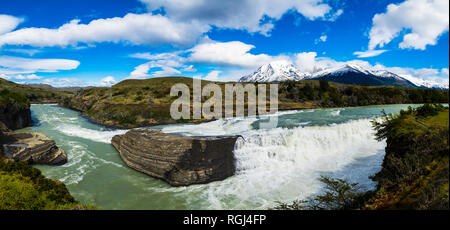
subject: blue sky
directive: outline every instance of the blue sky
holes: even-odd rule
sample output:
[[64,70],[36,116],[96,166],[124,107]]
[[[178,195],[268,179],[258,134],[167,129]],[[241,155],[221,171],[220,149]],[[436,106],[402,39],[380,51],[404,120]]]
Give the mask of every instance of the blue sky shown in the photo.
[[406,77],[430,81],[448,83],[449,47],[448,0],[402,0],[398,1],[376,0],[291,0],[270,1],[266,0],[242,0],[238,1],[200,0],[183,1],[177,0],[117,0],[113,1],[99,0],[57,1],[53,0],[31,1],[20,0],[8,1],[2,0],[0,4],[0,77],[21,83],[46,83],[58,86],[83,85],[108,85],[129,78],[147,78],[163,76],[190,76],[222,81],[234,80],[253,71],[259,66],[278,59],[289,60],[301,70],[310,72],[351,62],[373,69],[386,69]]

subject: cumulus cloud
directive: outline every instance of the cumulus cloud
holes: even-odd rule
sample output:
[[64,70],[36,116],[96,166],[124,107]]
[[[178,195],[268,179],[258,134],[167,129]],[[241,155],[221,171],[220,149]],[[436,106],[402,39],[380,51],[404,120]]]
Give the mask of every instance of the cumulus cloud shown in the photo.
[[202,43],[198,44],[190,49],[179,51],[155,54],[149,53],[135,53],[128,56],[140,59],[149,60],[149,62],[137,66],[130,74],[128,78],[144,79],[153,76],[157,77],[161,76],[178,75],[184,72],[192,72],[196,71],[194,64],[210,64],[228,67],[235,67],[249,69],[256,68],[271,61],[283,59],[289,59],[289,57],[282,55],[276,56],[272,56],[265,54],[251,54],[249,51],[255,46],[237,41],[225,42],[219,42],[204,38]]
[[317,53],[315,52],[302,52],[304,53],[299,53],[294,55],[294,63],[300,71],[305,72],[312,72],[315,70],[316,64],[315,57],[316,59]]
[[7,45],[27,45],[39,47],[54,46],[58,46],[65,47],[70,45],[75,46],[81,43],[91,44],[101,42],[112,42],[114,43],[123,42],[136,45],[159,45],[163,44],[184,45],[189,45],[195,42],[197,38],[205,32],[209,30],[209,26],[200,24],[196,22],[175,22],[161,15],[141,14],[134,14],[130,13],[122,17],[118,17],[94,20],[87,24],[80,24],[80,20],[73,20],[56,29],[40,28],[26,28],[14,31],[0,36],[0,46]]
[[344,11],[338,10],[332,13],[332,7],[322,0],[285,0],[281,1],[263,0],[193,0],[189,1],[171,0],[140,0],[147,5],[149,11],[163,9],[167,16],[172,19],[178,21],[198,21],[203,24],[216,26],[220,28],[245,30],[252,33],[256,32],[267,35],[271,31],[274,26],[272,21],[281,19],[283,14],[289,11],[294,11],[301,14],[310,20],[323,19],[325,20],[329,18],[334,19],[338,17]]
[[368,50],[366,51],[357,51],[353,53],[355,55],[360,58],[372,57],[377,56],[389,50]]
[[403,39],[399,46],[401,49],[408,48],[425,50],[427,45],[435,45],[439,36],[449,30],[449,0],[408,0],[399,4],[389,4],[385,13],[377,14],[373,17],[373,25],[369,33],[369,49],[381,48],[386,44],[390,43],[393,39],[403,34]]
[[106,77],[102,79],[101,78],[100,85],[105,86],[110,86],[115,84],[116,82],[115,78],[112,76],[108,76]]
[[222,71],[214,70],[210,72],[202,79],[212,81],[217,81],[219,79],[219,75],[221,72]]
[[255,55],[248,52],[255,47],[249,44],[244,43],[239,41],[223,42],[218,42],[212,41],[210,42],[202,43],[197,45],[188,51],[192,53],[188,56],[188,61],[196,63],[202,63],[215,64],[225,66],[255,67],[257,67],[261,65],[270,62],[275,58],[265,54],[261,54]]
[[0,14],[0,35],[7,33],[11,31],[16,28],[19,24],[23,22],[23,19],[21,18],[15,17],[13,16]]

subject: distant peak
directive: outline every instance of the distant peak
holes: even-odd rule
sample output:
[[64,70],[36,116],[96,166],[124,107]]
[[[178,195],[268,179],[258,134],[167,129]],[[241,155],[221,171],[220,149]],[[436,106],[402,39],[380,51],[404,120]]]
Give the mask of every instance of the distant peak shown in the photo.
[[264,65],[260,67],[253,73],[248,75],[241,78],[240,81],[247,82],[277,82],[289,80],[301,80],[305,78],[307,74],[305,73],[301,73],[290,61],[281,59],[279,60],[273,61]]

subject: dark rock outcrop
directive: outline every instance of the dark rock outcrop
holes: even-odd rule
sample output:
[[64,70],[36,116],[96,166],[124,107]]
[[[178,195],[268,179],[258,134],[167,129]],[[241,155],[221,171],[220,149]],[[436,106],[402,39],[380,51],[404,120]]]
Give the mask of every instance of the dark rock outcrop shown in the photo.
[[8,132],[0,133],[0,144],[2,149],[1,151],[4,156],[10,159],[17,161],[25,161],[32,164],[61,165],[67,163],[67,156],[64,151],[56,146],[55,141],[40,133],[24,133]]
[[5,107],[0,106],[0,121],[4,123],[9,129],[14,130],[23,128],[31,125],[32,123],[31,112],[29,106],[27,107],[23,107],[3,106]]
[[0,122],[0,135],[3,135],[1,134],[5,132],[9,132],[11,131],[1,120]]
[[167,134],[155,130],[141,129],[133,129],[122,135],[117,135],[113,137],[112,144],[119,152],[121,157],[129,167],[154,177],[162,179],[174,186],[187,186],[185,185],[208,183],[214,181],[222,180],[235,174],[235,161],[233,151],[237,137],[232,136],[222,137],[190,137]]

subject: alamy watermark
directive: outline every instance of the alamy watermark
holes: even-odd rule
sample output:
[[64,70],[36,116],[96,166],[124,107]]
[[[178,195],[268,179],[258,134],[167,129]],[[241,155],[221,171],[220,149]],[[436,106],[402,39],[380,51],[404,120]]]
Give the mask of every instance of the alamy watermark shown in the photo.
[[[201,79],[193,79],[193,85],[192,100],[190,89],[188,85],[180,83],[173,85],[170,92],[170,96],[175,97],[179,97],[171,104],[170,111],[171,117],[176,120],[183,119],[214,119],[240,117],[245,115],[250,116],[274,114],[278,111],[278,84],[256,84],[249,83],[244,85],[240,83],[226,83],[223,90],[218,84],[213,83],[209,83],[203,87]],[[267,122],[259,122],[260,128],[264,129],[275,128],[278,122],[277,116],[267,116]],[[267,102],[267,90],[269,90],[269,102]],[[210,97],[203,102],[202,98]],[[267,108],[269,103],[269,111]]]

